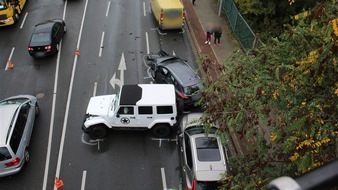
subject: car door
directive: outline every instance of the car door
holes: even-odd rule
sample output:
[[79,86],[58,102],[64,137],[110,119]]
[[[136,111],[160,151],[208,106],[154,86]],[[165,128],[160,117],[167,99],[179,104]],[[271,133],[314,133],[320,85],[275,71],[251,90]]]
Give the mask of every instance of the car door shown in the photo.
[[116,117],[118,117],[116,121],[118,126],[123,127],[136,127],[137,125],[136,115],[135,108],[136,107],[127,105],[125,106],[120,106],[118,110],[118,113]]
[[159,83],[163,84],[167,84],[167,83],[166,79],[169,72],[168,69],[164,68],[166,67],[158,66],[156,70],[156,75],[154,76],[156,76],[155,80]]
[[182,137],[181,135],[182,139],[182,141],[181,141],[183,146],[181,147],[181,151],[183,155],[182,163],[183,177],[183,183],[184,187],[183,188],[187,187],[191,188],[193,184],[193,170],[192,172],[193,164],[193,157],[191,143],[190,136],[185,131]]
[[53,27],[55,31],[54,38],[56,43],[59,43],[61,39],[62,35],[61,24],[57,22],[58,23],[55,23]]

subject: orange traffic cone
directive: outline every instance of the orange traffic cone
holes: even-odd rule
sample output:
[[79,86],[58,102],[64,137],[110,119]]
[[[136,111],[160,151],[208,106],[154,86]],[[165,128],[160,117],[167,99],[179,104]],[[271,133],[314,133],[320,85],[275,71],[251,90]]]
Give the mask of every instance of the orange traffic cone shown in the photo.
[[76,56],[80,56],[80,53],[78,48],[76,48],[75,54]]
[[14,65],[14,63],[13,65],[9,59],[8,58],[7,66],[9,69],[13,69]]
[[62,180],[60,180],[57,176],[55,182],[55,187],[58,189],[62,187],[64,184]]

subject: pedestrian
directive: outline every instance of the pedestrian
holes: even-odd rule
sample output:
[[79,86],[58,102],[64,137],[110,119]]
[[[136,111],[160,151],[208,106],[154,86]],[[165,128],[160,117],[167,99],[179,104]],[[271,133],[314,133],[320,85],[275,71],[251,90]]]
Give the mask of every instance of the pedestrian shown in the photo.
[[192,4],[194,5],[196,0],[192,0]]
[[222,33],[222,29],[221,25],[217,25],[214,29],[214,46],[216,46],[216,42],[218,42],[218,45],[221,46],[220,40]]
[[211,41],[211,37],[213,32],[213,28],[211,24],[208,24],[206,34],[206,39],[205,44],[209,44],[210,46]]

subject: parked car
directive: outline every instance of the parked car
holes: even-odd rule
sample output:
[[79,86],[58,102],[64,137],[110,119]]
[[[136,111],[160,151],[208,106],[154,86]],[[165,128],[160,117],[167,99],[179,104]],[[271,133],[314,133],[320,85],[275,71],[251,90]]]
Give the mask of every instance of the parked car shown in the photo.
[[64,34],[66,33],[67,29],[65,22],[61,19],[55,19],[51,20],[48,20],[44,22],[37,24],[34,29],[28,46],[28,51],[31,56],[36,57],[43,57],[57,53],[59,50],[59,44]]
[[0,101],[0,177],[11,175],[19,172],[22,168],[24,164],[29,161],[29,144],[34,125],[35,117],[39,115],[39,108],[36,97],[29,95],[19,95]]
[[181,153],[181,164],[183,189],[192,190],[214,190],[221,185],[219,181],[221,178],[221,174],[227,171],[227,161],[230,156],[230,153],[227,146],[223,146],[220,140],[216,135],[217,128],[213,127],[208,131],[208,135],[206,135],[204,126],[200,124],[200,119],[203,113],[189,113],[182,118],[179,129],[179,136],[178,136]]
[[147,55],[146,60],[147,65],[150,67],[150,72],[151,76],[156,82],[160,83],[169,84],[174,84],[176,92],[179,98],[183,99],[184,107],[193,107],[197,101],[199,101],[202,96],[201,91],[204,87],[198,74],[194,72],[194,71],[185,61],[178,57],[169,55],[162,50],[155,54],[151,54]]

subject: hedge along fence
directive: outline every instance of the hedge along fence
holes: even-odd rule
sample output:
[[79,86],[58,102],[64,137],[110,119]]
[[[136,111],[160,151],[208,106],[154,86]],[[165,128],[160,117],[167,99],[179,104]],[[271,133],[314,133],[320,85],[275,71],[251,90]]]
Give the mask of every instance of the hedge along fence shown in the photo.
[[262,45],[262,43],[259,39],[259,35],[255,35],[255,34],[247,23],[239,12],[233,0],[218,0],[221,4],[221,8],[222,10],[225,14],[234,34],[241,45],[244,50],[245,48],[245,51],[248,51],[253,48],[259,46],[257,45]]

